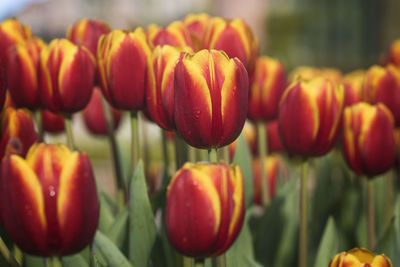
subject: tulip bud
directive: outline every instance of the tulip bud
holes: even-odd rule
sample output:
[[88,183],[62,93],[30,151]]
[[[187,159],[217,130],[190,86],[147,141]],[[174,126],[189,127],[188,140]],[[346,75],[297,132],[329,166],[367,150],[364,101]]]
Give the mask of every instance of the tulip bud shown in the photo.
[[205,13],[202,13],[198,14],[189,14],[184,18],[183,22],[190,35],[195,51],[202,49],[202,45],[205,33],[211,19],[209,15]]
[[51,42],[49,46],[42,50],[41,55],[40,90],[43,106],[53,112],[66,113],[72,113],[82,110],[88,103],[92,93],[95,70],[95,61],[89,50],[81,46],[77,46],[65,39],[56,39]]
[[396,39],[398,40],[393,41],[390,45],[387,56],[386,57],[386,63],[388,64],[392,64],[397,66],[400,67],[400,39]]
[[280,102],[278,124],[281,140],[283,144],[289,153],[296,154],[304,157],[313,156],[320,156],[326,154],[333,146],[337,137],[344,104],[344,94],[342,86],[336,86],[330,80],[319,77],[307,81],[299,80],[291,84],[285,91]]
[[151,52],[146,40],[146,36],[142,28],[138,27],[134,32],[126,32],[119,30],[115,30],[100,38],[97,53],[98,64],[101,80],[103,94],[107,101],[115,108],[132,111],[136,111],[144,109],[145,105],[145,84],[147,68],[147,62]]
[[62,115],[45,110],[44,110],[40,113],[42,113],[42,126],[44,131],[52,134],[56,134],[63,133],[65,129],[64,117]]
[[362,90],[364,79],[365,74],[364,71],[358,70],[359,71],[354,71],[348,74],[343,78],[343,82],[345,95],[345,106],[349,106],[359,102],[362,100]]
[[148,117],[162,128],[166,130],[175,130],[174,113],[174,80],[175,66],[181,55],[181,51],[172,46],[165,45],[163,46],[157,46],[154,50],[150,58],[149,62],[147,80],[147,92],[146,90],[147,104],[146,109]]
[[78,21],[67,29],[67,39],[68,39],[75,44],[84,46],[89,49],[93,56],[96,56],[97,50],[97,46],[100,36],[104,34],[108,34],[111,30],[109,26],[105,23],[101,21],[92,19],[86,19],[86,18]]
[[[90,132],[95,135],[108,135],[108,128],[107,124],[105,111],[103,105],[103,97],[101,93],[99,88],[95,88],[92,95],[91,99],[89,103],[82,113],[85,125]],[[117,129],[119,125],[121,117],[121,113],[118,110],[111,108],[112,117],[113,125],[113,130]]]
[[334,83],[338,83],[340,82],[342,78],[342,74],[338,69],[330,68],[318,68],[307,66],[300,66],[295,69],[290,73],[289,78],[289,82],[293,82],[299,79],[306,80],[310,80],[317,77],[323,77],[329,80]]
[[1,70],[0,72],[0,110],[2,110],[4,106],[5,102],[6,95],[6,91],[4,78],[1,73]]
[[202,50],[192,55],[187,54],[178,61],[175,70],[175,123],[178,131],[187,143],[194,147],[201,148],[221,147],[229,144],[237,138],[243,127],[247,115],[248,95],[248,76],[246,70],[241,62],[237,58],[231,59],[223,52],[214,50]]
[[167,193],[166,214],[166,227],[169,240],[176,250],[187,256],[199,258],[210,257],[214,257],[223,253],[229,248],[236,238],[242,226],[244,217],[244,188],[242,174],[238,166],[230,166],[224,163],[219,164],[199,163],[186,163],[175,175],[172,179],[168,187]]
[[354,248],[354,249],[344,252],[338,254],[330,261],[329,267],[337,267],[341,266],[346,267],[393,267],[390,259],[383,254],[379,255],[375,255],[370,251],[366,249],[362,248]]
[[392,113],[395,119],[396,126],[400,126],[400,70],[393,65],[390,65],[386,67],[377,66],[373,66],[369,69],[365,75],[363,90],[363,96],[365,100],[370,103],[375,104],[380,102],[386,105]]
[[[244,138],[251,153],[253,154],[257,151],[256,128],[250,121],[246,121],[242,130],[242,134],[244,135]],[[236,150],[238,139],[237,139],[229,145],[229,152],[231,161],[234,157]]]
[[392,114],[386,106],[380,103],[375,106],[362,102],[358,103],[358,104],[345,108],[343,118],[343,145],[345,157],[350,168],[359,175],[364,174],[370,177],[383,173],[393,166],[395,159],[395,148],[394,125],[394,120]]
[[210,19],[210,24],[206,31],[204,39],[203,47],[209,49],[223,50],[230,58],[236,57],[243,63],[250,76],[253,72],[256,59],[258,55],[258,43],[249,26],[241,19],[237,19],[229,20],[218,17]]
[[182,21],[175,21],[168,25],[167,27],[163,28],[160,27],[155,24],[150,25],[147,30],[147,39],[149,44],[152,49],[159,45],[169,45],[174,46],[178,48],[183,49],[187,47],[194,47],[191,40],[190,35]]
[[37,109],[41,107],[39,91],[39,77],[40,57],[40,53],[45,46],[45,44],[41,39],[33,37],[25,42],[20,43],[9,49],[8,58],[7,73],[9,90],[14,103],[18,107],[24,107],[33,110]]
[[0,144],[0,160],[6,155],[13,154],[17,154],[23,156],[27,153],[28,149],[39,139],[34,124],[33,119],[31,115],[27,110],[23,109],[16,109],[12,107],[8,107],[3,110],[1,118],[1,126],[0,130],[1,135]]
[[64,145],[52,145],[40,144],[32,146],[25,159],[16,155],[5,157],[2,162],[2,171],[0,189],[1,203],[8,203],[3,205],[1,211],[3,222],[3,226],[17,246],[27,253],[39,256],[64,256],[78,252],[91,243],[97,227],[99,215],[99,204],[97,196],[95,181],[90,161],[87,155],[83,153],[71,151]]
[[267,150],[269,153],[283,151],[284,149],[284,147],[281,141],[279,134],[279,127],[278,122],[276,119],[275,121],[269,122],[267,125],[267,142],[268,150]]
[[248,117],[252,120],[256,120],[269,121],[277,118],[278,112],[278,106],[280,98],[286,86],[286,80],[284,67],[279,61],[268,57],[262,57],[257,59],[255,67],[255,71],[250,84]]

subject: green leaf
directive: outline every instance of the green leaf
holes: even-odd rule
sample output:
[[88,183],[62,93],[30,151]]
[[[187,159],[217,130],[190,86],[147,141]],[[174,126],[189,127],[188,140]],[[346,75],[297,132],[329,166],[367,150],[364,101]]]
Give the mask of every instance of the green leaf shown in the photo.
[[114,243],[115,243],[117,247],[121,248],[124,242],[124,238],[126,237],[127,228],[128,216],[128,211],[129,210],[125,209],[116,217],[113,223],[109,228],[107,232],[107,235],[110,240]]
[[152,248],[156,238],[156,227],[153,213],[148,194],[143,167],[143,162],[140,160],[136,168],[134,175],[130,184],[130,189],[129,218],[129,258],[134,264],[136,266],[146,267],[148,264]]
[[95,237],[95,243],[96,247],[98,250],[102,255],[107,262],[109,267],[131,267],[133,266],[126,258],[121,252],[115,244],[102,233],[99,231],[97,231]]
[[[28,254],[24,254],[24,258],[25,266],[28,267],[46,267],[46,263],[45,258],[41,257],[33,256]],[[78,264],[77,266],[79,266]]]
[[62,266],[65,267],[89,267],[88,263],[85,261],[84,257],[80,254],[76,254],[74,255],[69,256],[65,257],[62,257]]
[[103,232],[106,232],[110,227],[113,223],[115,219],[113,213],[113,209],[110,205],[108,200],[106,194],[102,192],[99,197],[100,201],[100,213],[99,224],[98,229]]
[[237,140],[237,143],[234,157],[233,162],[239,165],[242,171],[244,177],[245,195],[245,202],[247,208],[253,204],[253,182],[252,163],[251,154],[247,143],[244,137],[244,134],[241,134]]
[[338,240],[338,236],[334,220],[331,216],[326,225],[318,250],[314,265],[314,267],[328,266],[330,261],[338,252],[338,246],[339,242]]

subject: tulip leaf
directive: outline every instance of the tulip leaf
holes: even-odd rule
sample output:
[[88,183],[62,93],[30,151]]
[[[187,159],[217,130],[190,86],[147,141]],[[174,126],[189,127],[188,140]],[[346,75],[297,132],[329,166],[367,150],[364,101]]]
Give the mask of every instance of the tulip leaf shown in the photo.
[[132,265],[118,248],[106,235],[99,231],[97,231],[95,236],[95,240],[94,240],[97,250],[98,248],[99,253],[101,253],[107,263],[109,267],[132,267],[135,265]]
[[[41,257],[33,256],[28,254],[24,254],[24,258],[25,266],[28,267],[44,267],[46,266],[46,262],[45,258]],[[79,266],[78,264],[77,266]]]
[[80,254],[76,254],[70,256],[62,257],[62,266],[65,267],[89,267],[89,264],[85,261],[84,257]]
[[327,221],[325,228],[318,250],[314,265],[314,267],[327,266],[328,266],[330,261],[334,256],[334,255],[338,253],[338,246],[339,242],[338,240],[338,236],[334,220],[331,216]]
[[99,200],[100,198],[100,213],[99,224],[98,229],[104,232],[106,232],[113,223],[114,221],[114,217],[111,206],[109,204],[104,193],[100,193]]
[[143,162],[140,160],[136,167],[130,186],[129,220],[129,259],[133,262],[135,266],[139,266],[144,267],[148,266],[149,259],[156,237],[156,228],[154,216],[148,195],[148,192],[144,175]]
[[244,179],[245,193],[245,200],[246,208],[253,204],[253,178],[252,167],[251,154],[243,133],[242,133],[237,140],[237,144],[234,157],[233,162],[239,165],[242,171]]
[[119,213],[110,227],[107,232],[107,235],[110,240],[118,246],[116,247],[122,248],[122,246],[124,242],[124,238],[126,237],[127,227],[128,217],[128,213],[127,208]]

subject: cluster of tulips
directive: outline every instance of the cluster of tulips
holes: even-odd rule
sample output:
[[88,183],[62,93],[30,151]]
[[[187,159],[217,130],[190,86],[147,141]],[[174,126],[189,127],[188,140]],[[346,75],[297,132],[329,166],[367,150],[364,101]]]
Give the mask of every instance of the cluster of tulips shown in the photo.
[[[122,207],[120,211],[132,204],[132,171],[142,167],[138,115],[141,112],[164,131],[165,140],[183,139],[187,144],[187,162],[176,171],[176,155],[169,157],[170,172],[164,178],[161,194],[165,197],[165,204],[157,209],[162,211],[161,227],[156,227],[155,223],[141,228],[143,232],[154,224],[155,233],[166,231],[169,242],[183,257],[183,266],[202,265],[205,258],[213,258],[213,266],[227,266],[224,254],[232,246],[242,228],[246,212],[244,179],[254,179],[254,203],[265,208],[276,195],[277,179],[282,170],[287,171],[283,158],[271,152],[286,152],[289,157],[301,158],[299,267],[307,267],[307,176],[308,159],[325,155],[335,147],[341,146],[348,165],[359,176],[365,176],[369,180],[393,167],[396,160],[396,127],[400,125],[400,41],[392,43],[385,64],[373,66],[369,70],[353,72],[344,76],[337,70],[302,67],[296,69],[288,77],[281,61],[258,54],[258,43],[249,27],[242,19],[227,20],[205,14],[190,15],[163,28],[152,24],[146,29],[138,27],[132,31],[112,29],[105,22],[83,18],[68,29],[65,39],[56,39],[47,44],[32,34],[29,28],[13,18],[0,23],[0,102],[3,113],[1,115],[0,157],[2,158],[0,175],[0,222],[15,245],[25,253],[42,257],[64,256],[78,253],[92,243],[98,227],[101,210],[92,165],[86,153],[77,150],[73,135],[72,116],[81,110],[85,124],[92,134],[108,136],[111,143],[117,188],[117,203]],[[357,248],[339,254],[332,259],[330,266],[392,267],[391,261],[384,254],[377,256],[365,249]],[[123,171],[114,132],[121,119],[122,110],[130,113],[132,132],[131,158],[127,171]],[[242,131],[254,156],[254,177],[245,177],[239,165],[229,165],[235,155],[242,153],[235,141]],[[45,133],[56,134],[65,131],[69,145],[44,143]],[[148,258],[155,240],[128,248]],[[24,261],[7,252],[7,247],[1,245],[1,251],[13,266],[19,266]],[[375,250],[373,215],[368,228],[369,250]],[[208,149],[208,158],[199,157],[196,149]],[[105,255],[108,266],[119,266]],[[140,222],[140,218],[129,218],[131,223]],[[134,266],[145,267],[130,258]],[[370,183],[368,192],[372,194],[373,188]],[[95,255],[96,246],[90,248]]]

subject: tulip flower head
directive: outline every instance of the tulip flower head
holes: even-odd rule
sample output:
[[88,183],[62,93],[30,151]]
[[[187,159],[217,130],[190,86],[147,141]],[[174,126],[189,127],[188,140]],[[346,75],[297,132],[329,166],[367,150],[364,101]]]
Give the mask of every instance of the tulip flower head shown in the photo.
[[280,102],[278,123],[282,143],[289,153],[305,157],[321,156],[327,153],[333,146],[337,137],[342,115],[344,100],[344,94],[342,86],[337,86],[327,79],[319,77],[307,81],[299,80],[291,84],[285,91]]
[[73,113],[82,110],[88,103],[92,94],[95,70],[95,59],[87,48],[75,45],[66,39],[54,39],[41,53],[40,89],[40,92],[43,106],[53,112],[66,113]]
[[64,256],[78,252],[91,243],[97,227],[99,215],[99,205],[92,168],[87,155],[79,152],[70,151],[65,145],[53,145],[40,144],[32,146],[25,159],[17,155],[11,155],[4,158],[1,167],[2,173],[0,181],[1,203],[7,203],[7,205],[2,205],[1,214],[3,226],[17,246],[27,253],[39,256]]
[[379,103],[375,106],[362,102],[358,103],[358,104],[345,108],[343,118],[343,147],[346,160],[351,169],[359,175],[363,174],[371,177],[383,173],[391,168],[395,161],[396,152],[395,149],[394,123],[393,115],[385,105]]
[[209,25],[211,18],[208,14],[204,13],[199,13],[201,14],[189,14],[184,18],[183,22],[190,35],[195,51],[197,51],[201,49],[203,44],[203,41],[206,30]]
[[183,22],[179,21],[175,21],[164,28],[160,27],[156,24],[152,24],[148,27],[147,32],[147,39],[149,44],[152,50],[159,45],[169,45],[174,46],[181,49],[185,49],[187,47],[193,47],[191,37],[188,31]]
[[386,57],[386,63],[395,65],[399,67],[400,67],[400,39],[395,39],[390,45],[389,50],[388,48],[388,53]]
[[61,114],[53,113],[47,110],[42,110],[41,115],[42,113],[42,122],[43,130],[48,133],[55,134],[63,133],[65,131],[65,127],[64,118]]
[[133,32],[127,32],[119,30],[115,30],[106,35],[104,35],[100,38],[97,52],[98,66],[100,74],[102,92],[107,100],[114,108],[131,111],[137,111],[145,108],[145,85],[147,70],[148,59],[151,52],[146,40],[146,36],[144,30],[139,27]]
[[345,92],[345,106],[349,106],[359,102],[362,100],[362,91],[365,74],[365,72],[360,70],[356,71],[354,71],[344,76],[343,81],[344,88]]
[[383,254],[379,255],[375,255],[370,251],[366,249],[362,248],[354,248],[354,249],[344,252],[338,254],[330,261],[329,267],[337,267],[341,266],[346,267],[393,267],[390,259]]
[[166,227],[169,240],[176,250],[187,256],[199,258],[210,257],[214,257],[223,253],[232,245],[239,233],[243,223],[244,215],[244,197],[243,178],[239,166],[230,166],[224,163],[217,164],[201,163],[186,163],[175,175],[168,186],[166,210]]

